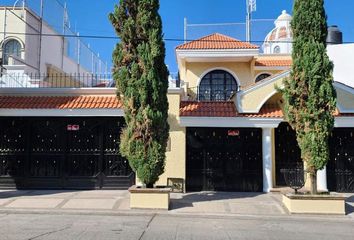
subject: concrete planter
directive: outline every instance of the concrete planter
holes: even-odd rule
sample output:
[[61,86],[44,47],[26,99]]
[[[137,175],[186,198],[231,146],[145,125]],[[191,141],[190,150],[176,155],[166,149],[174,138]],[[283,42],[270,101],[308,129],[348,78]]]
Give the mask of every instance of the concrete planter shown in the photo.
[[303,195],[299,194],[287,193],[288,194],[283,194],[282,201],[285,206],[286,206],[290,213],[297,213],[318,214],[336,214],[345,215],[345,201],[346,197],[337,194],[323,195]]
[[160,209],[167,210],[169,209],[170,197],[171,188],[165,187],[167,188],[144,188],[138,187],[134,185],[135,186],[133,186],[129,188],[130,196],[130,208],[133,209]]

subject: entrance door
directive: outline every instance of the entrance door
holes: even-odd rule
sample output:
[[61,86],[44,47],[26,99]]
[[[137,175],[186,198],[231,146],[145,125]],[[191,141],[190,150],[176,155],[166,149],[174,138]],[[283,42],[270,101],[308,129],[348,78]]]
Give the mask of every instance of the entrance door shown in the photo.
[[354,192],[354,128],[335,128],[329,142],[330,146],[330,159],[327,165],[327,178],[328,188],[330,191],[343,192]]
[[188,191],[262,191],[262,150],[261,129],[242,128],[238,129],[212,128],[187,128],[187,161],[186,165],[187,169],[186,185]]
[[303,163],[301,157],[301,152],[296,139],[296,135],[295,131],[291,128],[289,124],[283,121],[275,130],[275,159],[276,181],[276,186],[286,186],[286,183],[283,174],[281,173],[281,169],[303,169]]
[[0,118],[0,188],[14,187],[21,188],[57,188],[80,189],[111,188],[127,188],[133,183],[134,175],[126,159],[119,155],[119,135],[124,122],[122,118]]

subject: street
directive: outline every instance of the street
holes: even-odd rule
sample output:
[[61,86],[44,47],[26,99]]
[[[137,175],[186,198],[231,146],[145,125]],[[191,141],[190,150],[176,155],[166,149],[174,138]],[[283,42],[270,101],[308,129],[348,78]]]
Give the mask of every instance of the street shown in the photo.
[[122,239],[126,240],[133,239],[235,239],[319,239],[323,240],[344,239],[352,239],[354,232],[354,219],[350,217],[330,216],[305,216],[301,215],[283,216],[248,216],[244,215],[236,216],[211,216],[172,214],[167,213],[157,214],[86,214],[50,213],[46,214],[22,213],[2,213],[0,217],[2,223],[0,227],[1,240],[14,239],[18,240],[31,239]]

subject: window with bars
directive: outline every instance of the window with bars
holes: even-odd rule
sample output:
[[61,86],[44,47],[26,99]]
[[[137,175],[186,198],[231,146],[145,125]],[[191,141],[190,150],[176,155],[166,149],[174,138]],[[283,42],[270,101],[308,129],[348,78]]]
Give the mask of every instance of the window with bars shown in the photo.
[[237,83],[234,77],[229,73],[225,71],[221,70],[214,70],[205,75],[202,79],[200,83],[198,91],[198,96],[200,101],[224,101],[229,100],[232,95],[237,91],[238,87]]

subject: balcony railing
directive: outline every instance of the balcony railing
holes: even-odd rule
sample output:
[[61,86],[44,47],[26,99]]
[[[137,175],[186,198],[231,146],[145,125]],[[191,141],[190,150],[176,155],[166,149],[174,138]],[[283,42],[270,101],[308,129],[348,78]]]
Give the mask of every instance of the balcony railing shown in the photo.
[[189,100],[198,101],[209,101],[218,102],[228,101],[232,100],[236,92],[237,91],[231,90],[219,89],[215,89],[195,87],[189,87],[191,88],[187,88],[187,94],[189,98]]
[[78,73],[70,74],[53,73],[49,74],[37,74],[11,73],[7,73],[0,76],[0,88],[96,88],[115,87],[115,83],[112,79],[111,74],[82,74]]

